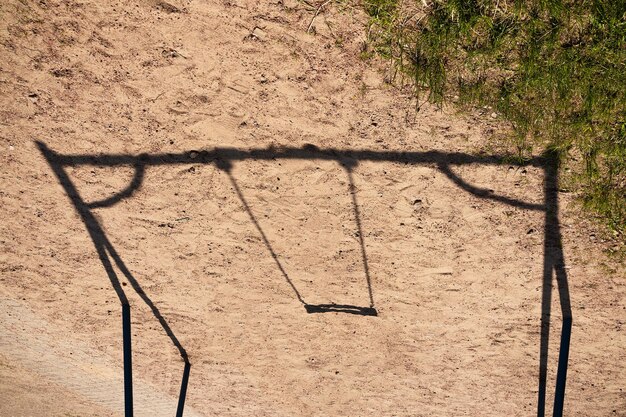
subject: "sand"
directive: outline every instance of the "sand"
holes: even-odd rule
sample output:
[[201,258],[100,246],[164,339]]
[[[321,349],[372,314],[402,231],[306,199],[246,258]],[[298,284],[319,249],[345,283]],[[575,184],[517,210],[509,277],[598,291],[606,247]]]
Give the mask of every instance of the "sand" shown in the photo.
[[295,1],[192,1],[84,2],[7,0],[0,5],[0,398],[0,416],[123,416],[121,304],[110,277],[131,303],[135,415],[174,415],[184,366],[176,340],[191,362],[185,415],[260,416],[522,416],[552,413],[564,304],[570,304],[572,321],[564,416],[626,416],[626,288],[624,271],[605,255],[601,234],[581,213],[574,196],[548,181],[540,157],[523,167],[508,164],[489,140],[504,124],[488,109],[464,115],[425,106],[417,113],[409,92],[385,83],[385,63],[361,60],[366,18],[355,3],[328,3],[322,8]]

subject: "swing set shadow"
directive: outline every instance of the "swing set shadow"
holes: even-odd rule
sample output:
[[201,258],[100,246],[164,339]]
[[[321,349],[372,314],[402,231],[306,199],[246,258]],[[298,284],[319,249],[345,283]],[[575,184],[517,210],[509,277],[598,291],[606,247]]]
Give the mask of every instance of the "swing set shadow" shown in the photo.
[[[546,412],[547,373],[553,275],[556,277],[562,320],[553,410],[553,416],[561,417],[563,412],[572,322],[572,317],[567,277],[564,260],[558,210],[558,155],[553,151],[518,164],[542,168],[544,173],[543,204],[533,203],[495,194],[490,190],[473,186],[454,173],[450,167],[470,164],[493,165],[503,164],[506,159],[498,155],[477,156],[461,153],[429,152],[411,152],[335,149],[320,149],[314,146],[248,149],[218,148],[211,150],[180,153],[142,154],[67,155],[54,152],[45,143],[37,141],[37,145],[80,216],[94,244],[96,251],[121,304],[122,312],[125,416],[133,416],[133,397],[130,304],[120,282],[115,266],[128,281],[133,289],[149,308],[178,351],[184,365],[176,416],[182,417],[184,408],[191,367],[188,354],[156,306],[127,267],[93,213],[91,209],[110,207],[131,196],[141,187],[146,168],[152,166],[190,164],[213,164],[227,175],[238,197],[285,280],[307,313],[342,313],[366,316],[377,316],[360,212],[353,175],[354,168],[362,161],[402,163],[409,165],[433,165],[461,189],[477,197],[528,210],[544,212],[544,244],[542,290],[542,304],[540,324],[539,370],[537,416],[544,417]],[[233,164],[238,161],[251,160],[277,160],[282,159],[335,161],[344,169],[347,175],[361,251],[369,304],[365,306],[338,304],[308,304],[287,273],[232,173]],[[133,178],[125,189],[108,198],[93,202],[85,202],[65,169],[82,165],[106,167],[132,166],[134,170]]]

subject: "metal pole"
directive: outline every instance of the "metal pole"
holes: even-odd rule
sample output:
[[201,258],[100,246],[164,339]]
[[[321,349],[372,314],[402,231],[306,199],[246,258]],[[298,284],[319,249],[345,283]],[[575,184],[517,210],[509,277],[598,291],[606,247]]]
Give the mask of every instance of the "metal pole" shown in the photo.
[[122,303],[122,310],[123,332],[123,345],[124,367],[124,386],[125,408],[125,417],[133,417],[133,403],[132,380],[132,361],[131,338],[131,329],[130,306],[128,303]]
[[190,363],[187,361],[185,361],[185,366],[181,386],[177,411],[176,417],[183,417],[184,406],[185,402],[188,382],[190,371]]
[[555,395],[553,414],[554,417],[562,417],[564,404],[566,382],[568,365],[569,348],[572,324],[572,317],[567,317],[563,319],[560,348],[557,372]]

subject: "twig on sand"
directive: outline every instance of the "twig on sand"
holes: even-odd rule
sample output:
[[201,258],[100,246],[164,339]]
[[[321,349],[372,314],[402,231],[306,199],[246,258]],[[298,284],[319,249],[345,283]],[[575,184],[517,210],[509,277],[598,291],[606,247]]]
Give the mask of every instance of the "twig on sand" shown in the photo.
[[242,94],[246,94],[246,92],[236,88],[229,85],[227,85],[227,89],[228,88],[232,90]]
[[163,95],[165,94],[165,91],[164,91],[160,93],[155,97],[151,99],[148,100],[151,100],[153,102],[154,102],[158,99]]
[[311,29],[315,19],[319,14],[320,12],[331,0],[327,0],[318,7],[311,20],[309,24],[306,32],[309,33],[310,33]]

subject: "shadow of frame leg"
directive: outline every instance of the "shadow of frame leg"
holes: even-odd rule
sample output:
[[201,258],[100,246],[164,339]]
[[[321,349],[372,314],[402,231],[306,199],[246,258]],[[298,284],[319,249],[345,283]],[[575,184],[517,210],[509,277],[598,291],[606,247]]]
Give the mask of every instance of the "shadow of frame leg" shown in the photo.
[[561,417],[563,413],[572,324],[572,316],[568,282],[566,273],[559,219],[558,188],[558,178],[559,158],[557,153],[553,151],[546,154],[544,169],[545,175],[544,186],[545,208],[544,243],[544,265],[542,307],[540,353],[539,386],[537,413],[538,417],[544,417],[546,408],[547,366],[551,309],[552,281],[553,273],[556,277],[562,316],[562,322],[553,410],[553,417]]
[[[132,355],[130,304],[121,286],[120,281],[114,269],[113,264],[117,265],[121,272],[128,280],[135,291],[150,308],[166,333],[178,350],[185,363],[183,378],[179,400],[178,415],[182,416],[190,369],[190,364],[186,352],[168,324],[152,301],[143,290],[135,278],[130,272],[113,246],[108,239],[104,230],[93,214],[90,207],[82,198],[65,169],[66,164],[62,163],[58,154],[48,148],[45,144],[38,141],[37,145],[49,164],[83,222],[91,238],[103,266],[122,306],[124,385],[125,417],[133,417]],[[136,163],[136,174],[129,189],[131,193],[140,186],[145,166],[141,163]]]
[[557,283],[562,316],[562,323],[555,391],[553,417],[561,417],[563,413],[571,336],[572,324],[573,323],[568,281],[565,265],[559,219],[558,188],[559,180],[558,176],[559,160],[558,155],[553,152],[549,154],[547,167],[546,210],[546,240],[553,251],[552,261]]

